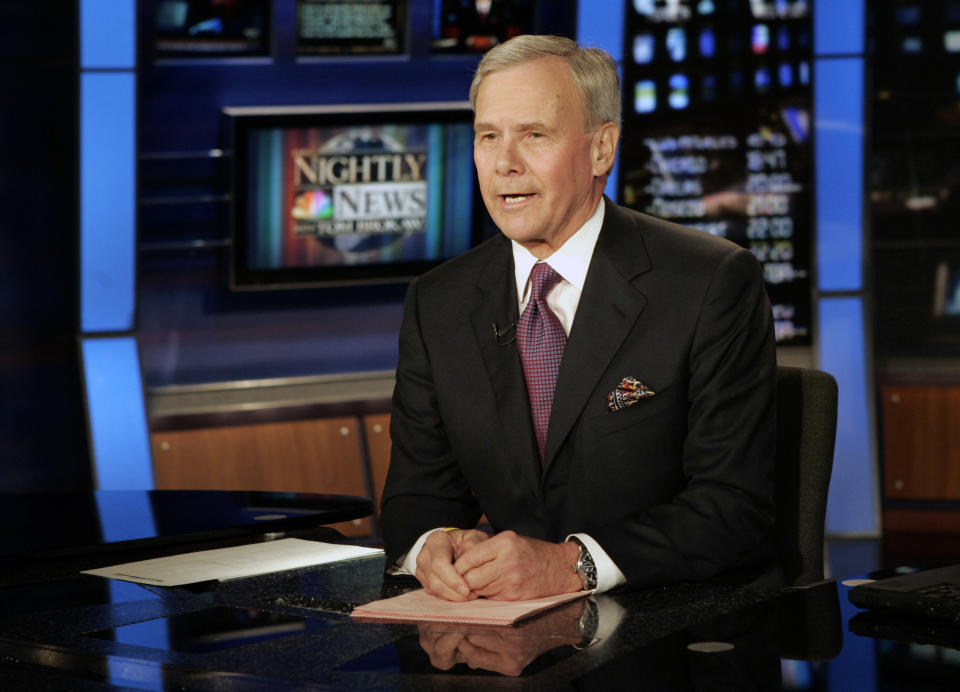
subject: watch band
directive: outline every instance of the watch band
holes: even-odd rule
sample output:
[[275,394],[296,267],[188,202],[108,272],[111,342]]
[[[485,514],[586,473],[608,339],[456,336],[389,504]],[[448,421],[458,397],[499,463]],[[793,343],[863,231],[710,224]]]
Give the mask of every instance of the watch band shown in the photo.
[[577,561],[573,567],[573,571],[581,578],[583,585],[583,590],[593,590],[597,588],[598,581],[596,567],[593,559],[585,544],[575,536],[571,536],[570,540],[576,543],[579,547],[579,555]]

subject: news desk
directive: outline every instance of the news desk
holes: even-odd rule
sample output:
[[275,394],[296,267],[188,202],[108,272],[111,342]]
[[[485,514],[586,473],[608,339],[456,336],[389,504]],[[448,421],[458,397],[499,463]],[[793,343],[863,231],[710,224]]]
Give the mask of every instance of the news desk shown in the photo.
[[[681,584],[578,601],[510,627],[358,622],[348,615],[354,606],[415,587],[410,578],[383,578],[383,555],[226,582],[175,588],[146,587],[79,574],[79,570],[159,555],[287,537],[343,542],[343,537],[321,524],[369,514],[370,502],[362,498],[244,494],[240,498],[189,493],[161,498],[184,508],[208,506],[208,519],[219,526],[202,530],[181,516],[180,532],[159,530],[155,511],[152,537],[115,541],[105,539],[81,549],[82,540],[51,539],[27,560],[7,554],[0,566],[0,688],[4,690],[287,690],[456,689],[827,690],[848,691],[953,689],[960,677],[960,654],[950,626],[937,629],[875,618],[849,605],[843,581],[827,581],[805,589],[754,589],[702,584]],[[82,533],[84,503],[75,498],[70,512],[59,513],[64,532]],[[130,500],[129,512],[146,517],[143,504],[158,507],[160,496],[146,494]],[[5,496],[7,512],[29,505]],[[217,513],[234,514],[230,521],[215,521]],[[60,497],[63,511],[71,503]],[[22,550],[24,534],[15,539]]]

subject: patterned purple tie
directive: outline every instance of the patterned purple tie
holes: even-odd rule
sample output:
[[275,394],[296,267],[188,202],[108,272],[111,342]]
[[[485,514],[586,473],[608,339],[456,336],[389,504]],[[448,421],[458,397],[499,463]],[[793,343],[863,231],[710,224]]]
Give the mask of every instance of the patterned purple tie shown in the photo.
[[559,320],[547,305],[546,295],[563,278],[545,262],[535,264],[531,274],[531,297],[517,325],[517,341],[528,391],[534,428],[541,459],[543,459],[549,421],[555,386],[567,337]]

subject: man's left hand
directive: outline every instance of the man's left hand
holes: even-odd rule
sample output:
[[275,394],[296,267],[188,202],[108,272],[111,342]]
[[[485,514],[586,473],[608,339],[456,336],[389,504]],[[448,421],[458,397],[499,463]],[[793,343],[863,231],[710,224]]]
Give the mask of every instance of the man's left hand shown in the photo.
[[504,531],[466,550],[456,559],[454,566],[475,594],[496,600],[521,600],[538,598],[577,591],[582,588],[582,580],[572,569],[579,555],[579,547],[572,542],[552,543],[521,536],[512,531]]

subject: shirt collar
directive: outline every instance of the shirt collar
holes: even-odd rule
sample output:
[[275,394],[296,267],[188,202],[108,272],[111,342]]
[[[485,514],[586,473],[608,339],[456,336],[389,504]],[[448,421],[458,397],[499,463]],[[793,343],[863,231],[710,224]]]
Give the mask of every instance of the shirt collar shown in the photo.
[[[583,226],[549,257],[545,261],[578,291],[582,291],[591,259],[604,220],[605,203],[602,197],[596,210]],[[515,241],[511,241],[513,253],[518,300],[522,305],[531,271],[538,259],[524,247]]]

